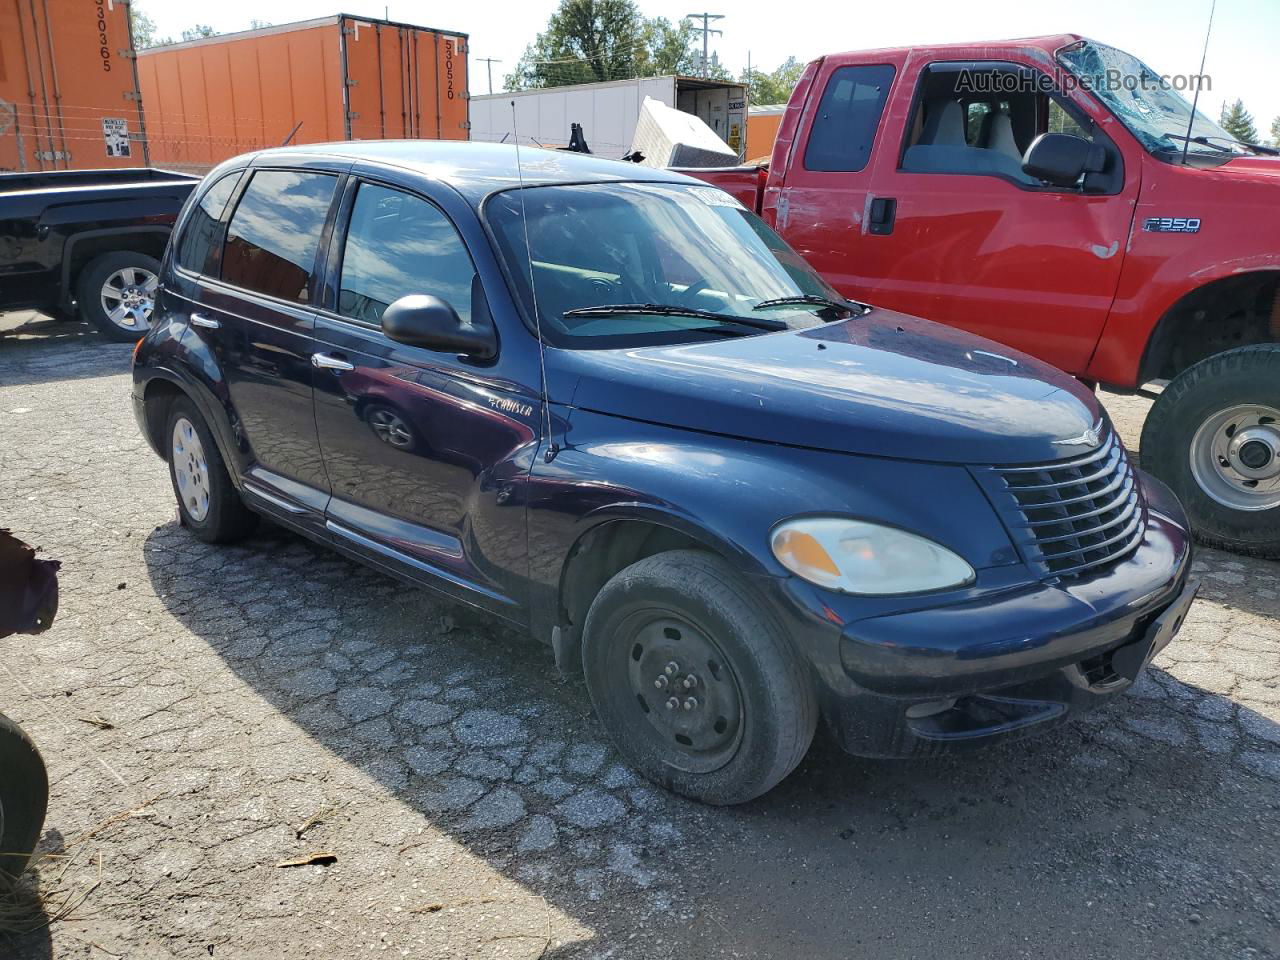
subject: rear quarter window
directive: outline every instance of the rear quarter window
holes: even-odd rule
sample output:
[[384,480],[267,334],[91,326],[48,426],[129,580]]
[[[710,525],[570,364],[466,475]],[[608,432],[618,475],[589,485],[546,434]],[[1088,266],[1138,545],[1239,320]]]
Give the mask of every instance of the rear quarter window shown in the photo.
[[804,168],[809,171],[826,172],[855,172],[864,169],[870,158],[875,135],[895,73],[894,67],[887,65],[838,67],[829,78],[812,121],[804,157]]
[[243,171],[235,171],[220,178],[202,194],[188,218],[177,246],[176,262],[181,268],[197,273],[216,273],[223,214]]
[[221,280],[238,287],[294,303],[307,303],[321,234],[332,200],[337,179],[333,174],[279,170],[261,170],[256,172],[242,196],[228,225],[222,265]]

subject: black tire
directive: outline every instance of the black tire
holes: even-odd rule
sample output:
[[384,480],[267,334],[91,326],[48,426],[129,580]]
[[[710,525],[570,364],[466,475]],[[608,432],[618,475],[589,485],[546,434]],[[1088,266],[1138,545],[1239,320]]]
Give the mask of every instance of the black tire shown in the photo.
[[[719,805],[744,803],[770,790],[794,769],[810,747],[819,713],[807,667],[770,614],[726,562],[710,554],[690,549],[657,554],[630,565],[607,582],[593,601],[586,619],[582,649],[586,682],[594,706],[608,734],[632,765],[655,783],[692,799]],[[709,642],[720,657],[703,655]],[[684,700],[704,698],[687,711]],[[670,698],[681,702],[667,713]]]
[[[126,318],[129,325],[117,323],[103,306],[102,291],[108,280],[122,271],[145,271],[153,277],[158,277],[160,268],[159,262],[146,254],[134,251],[118,251],[99,256],[87,264],[81,271],[76,284],[79,311],[82,318],[110,339],[120,342],[135,342],[145,335],[151,324],[131,314]],[[153,307],[154,289],[151,301]]]
[[[183,396],[172,400],[166,420],[165,447],[170,468],[171,481],[178,504],[181,521],[197,538],[210,543],[228,543],[244,538],[256,527],[259,517],[245,506],[230,478],[223,459],[209,428],[190,398]],[[199,470],[200,483],[193,488],[188,480],[185,491],[179,462],[191,463],[193,458],[204,466]],[[191,427],[198,441],[198,448],[191,445],[179,451],[175,438],[180,422]],[[200,493],[207,494],[207,502]]]
[[[1197,540],[1207,545],[1255,557],[1280,558],[1280,505],[1254,510],[1233,507],[1211,496],[1192,470],[1193,448],[1204,449],[1196,442],[1197,432],[1213,423],[1215,418],[1238,406],[1263,405],[1280,410],[1280,344],[1261,344],[1229,350],[1196,363],[1171,382],[1155,402],[1145,422],[1141,438],[1141,465],[1172,488],[1186,508]],[[1223,435],[1235,427],[1228,423]]]
[[33,850],[40,837],[48,803],[48,781],[45,767],[37,747],[16,724],[0,713],[0,799],[0,887],[18,878],[26,868]]

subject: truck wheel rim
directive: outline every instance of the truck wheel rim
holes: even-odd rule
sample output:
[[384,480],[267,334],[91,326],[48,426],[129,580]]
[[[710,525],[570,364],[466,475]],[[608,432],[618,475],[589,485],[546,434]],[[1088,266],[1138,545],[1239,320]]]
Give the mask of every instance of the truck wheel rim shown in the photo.
[[1235,510],[1260,511],[1280,506],[1280,410],[1266,405],[1244,404],[1224,409],[1207,418],[1194,435],[1190,451],[1190,464],[1193,476],[1202,491],[1218,503]]
[[125,267],[110,274],[104,282],[100,295],[102,309],[113,324],[126,330],[143,331],[149,329],[158,279],[155,274],[141,267]]
[[376,409],[369,416],[369,422],[376,435],[385,442],[399,449],[407,449],[413,445],[413,435],[406,423],[392,411],[384,409]]
[[688,773],[710,773],[726,765],[736,752],[742,737],[744,710],[739,684],[729,662],[713,639],[697,626],[673,612],[650,610],[631,615],[620,632],[627,658],[627,674],[631,703],[623,714],[631,717],[634,732],[658,750],[664,762]]
[[208,514],[210,501],[209,480],[209,469],[201,441],[192,423],[184,417],[175,420],[172,441],[171,456],[180,499],[189,517],[196,522],[203,521]]

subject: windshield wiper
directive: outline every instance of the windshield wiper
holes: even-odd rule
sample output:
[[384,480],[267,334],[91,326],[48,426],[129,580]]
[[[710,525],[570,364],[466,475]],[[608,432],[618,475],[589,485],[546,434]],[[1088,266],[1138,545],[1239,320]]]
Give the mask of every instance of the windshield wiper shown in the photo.
[[840,310],[852,315],[859,310],[864,314],[871,310],[869,305],[855,301],[834,299],[816,295],[807,295],[800,295],[774,298],[763,300],[753,306],[754,310],[766,309],[783,306],[817,306],[823,308],[820,313],[832,310]]
[[1201,135],[1190,139],[1194,142],[1214,147],[1217,145],[1207,141],[1216,140],[1239,145],[1260,155],[1273,156],[1280,156],[1280,149],[1275,148],[1260,144],[1216,135]]
[[1182,135],[1170,133],[1162,133],[1163,136],[1168,139],[1188,142],[1208,147],[1212,149],[1231,156],[1233,153],[1230,148],[1221,146],[1210,142],[1206,137],[1201,136],[1189,137]]
[[788,329],[788,325],[780,321],[754,317],[747,317],[725,314],[677,305],[668,305],[652,303],[638,303],[595,306],[576,308],[564,312],[563,317],[588,316],[606,316],[622,314],[668,316],[682,316],[725,323],[732,323],[768,331],[779,331]]

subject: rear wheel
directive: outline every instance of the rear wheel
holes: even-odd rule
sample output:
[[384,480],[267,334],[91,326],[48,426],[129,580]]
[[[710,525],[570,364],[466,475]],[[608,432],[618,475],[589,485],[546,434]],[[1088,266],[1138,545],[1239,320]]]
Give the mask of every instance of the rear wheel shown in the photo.
[[1231,350],[1203,360],[1180,374],[1157,399],[1143,428],[1141,448],[1143,466],[1170,486],[1185,505],[1197,538],[1209,545],[1259,557],[1280,558],[1280,344],[1259,344]]
[[183,396],[173,400],[168,413],[167,432],[171,479],[178,505],[182,524],[200,539],[212,543],[232,542],[249,534],[257,524],[257,516],[245,506],[231,480],[224,462],[207,425],[189,398]]
[[158,282],[159,264],[154,258],[136,251],[119,251],[100,256],[83,268],[78,283],[78,300],[82,317],[109,338],[121,342],[134,342],[146,334],[151,325]]
[[48,781],[44,764],[34,744],[14,722],[0,714],[0,798],[0,885],[21,875],[40,836],[48,802]]
[[638,770],[660,785],[694,799],[713,804],[739,804],[767,792],[795,768],[810,746],[817,720],[816,698],[804,663],[744,581],[723,560],[704,552],[683,550],[663,553],[638,561],[615,575],[594,599],[586,621],[583,645],[584,670],[591,699],[610,737]]

